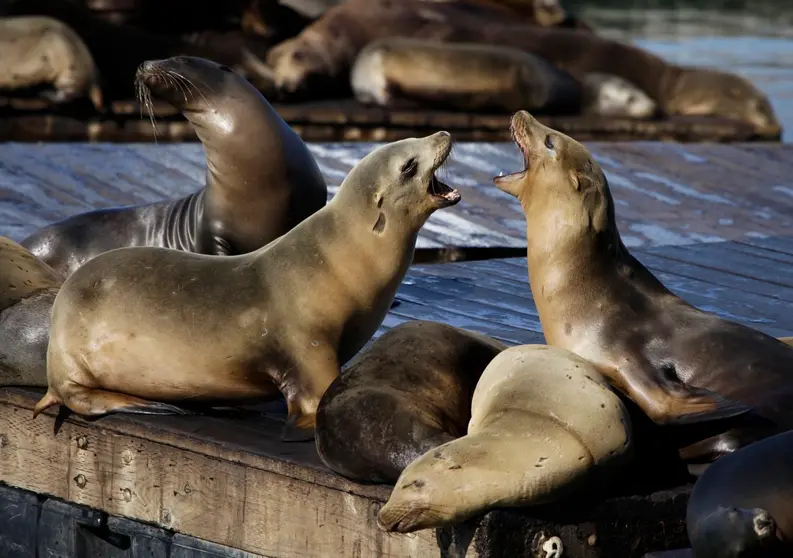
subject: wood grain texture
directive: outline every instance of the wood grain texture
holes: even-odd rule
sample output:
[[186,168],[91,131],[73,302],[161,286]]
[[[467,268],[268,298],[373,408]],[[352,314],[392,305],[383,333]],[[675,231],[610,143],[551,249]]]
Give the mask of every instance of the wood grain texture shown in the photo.
[[[587,143],[608,176],[615,199],[620,230],[628,247],[695,244],[732,240],[745,242],[792,233],[793,221],[793,145],[684,145],[655,143],[605,144]],[[50,222],[90,209],[178,198],[201,187],[206,169],[201,144],[38,144],[0,143],[0,233],[18,240]],[[517,201],[493,187],[491,177],[521,168],[521,158],[513,144],[457,143],[442,178],[463,191],[460,204],[435,213],[421,232],[418,248],[504,248],[525,246],[525,219]],[[322,144],[309,144],[333,194],[351,168],[379,143]]]

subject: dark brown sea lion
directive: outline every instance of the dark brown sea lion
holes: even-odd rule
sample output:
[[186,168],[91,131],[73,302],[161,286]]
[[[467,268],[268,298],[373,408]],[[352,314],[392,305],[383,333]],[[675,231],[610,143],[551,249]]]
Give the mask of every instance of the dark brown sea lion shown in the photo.
[[99,82],[99,74],[91,54],[83,41],[68,25],[49,17],[32,16],[0,18],[0,89],[22,89],[43,86],[51,86],[53,90],[46,90],[41,94],[55,103],[64,103],[84,96],[88,96],[97,109],[103,109],[103,97]]
[[50,316],[52,305],[63,279],[57,272],[34,256],[19,244],[5,237],[0,236],[0,386],[12,385],[46,387],[46,350],[49,338]]
[[585,147],[572,139],[539,123],[523,110],[512,117],[513,135],[525,158],[525,171],[494,179],[497,187],[519,199],[526,215],[530,285],[547,343],[569,349],[597,365],[613,384],[634,400],[651,419],[660,424],[684,424],[737,416],[752,408],[751,416],[760,422],[747,430],[730,431],[707,441],[685,454],[687,459],[712,459],[773,432],[793,428],[793,349],[773,337],[692,307],[663,286],[625,247],[617,230],[614,205],[606,177]]
[[424,321],[411,321],[400,325],[382,335],[354,359],[323,395],[317,411],[316,442],[318,453],[324,464],[341,475],[358,481],[394,483],[407,465],[427,451],[465,434],[470,418],[470,404],[475,386],[486,366],[506,345],[482,335],[444,324]]
[[206,153],[207,171],[205,188],[184,198],[131,207],[100,209],[71,217],[40,230],[23,241],[23,245],[58,271],[67,276],[97,254],[125,246],[158,246],[205,254],[231,255],[246,253],[257,249],[283,234],[325,205],[327,197],[326,183],[312,155],[298,134],[289,127],[261,94],[246,80],[226,67],[205,59],[186,57],[177,57],[165,60],[145,62],[136,76],[140,87],[178,108],[194,127]]
[[112,412],[143,413],[178,413],[178,408],[163,402],[198,402],[268,399],[283,393],[289,413],[284,439],[313,438],[316,408],[325,390],[339,374],[339,368],[365,345],[380,325],[411,262],[420,229],[434,211],[458,203],[461,194],[436,180],[435,173],[453,148],[449,133],[439,132],[427,137],[406,139],[377,148],[353,168],[330,203],[270,244],[246,255],[221,257],[152,247],[121,248],[95,256],[65,281],[55,301],[47,357],[48,391],[35,407],[35,414],[58,403],[82,415],[100,415]]
[[[759,131],[778,134],[780,127],[766,96],[751,84],[739,76],[711,70],[674,65],[642,49],[580,30],[549,27],[515,22],[515,16],[491,10],[484,6],[453,2],[424,2],[420,0],[348,0],[331,9],[297,36],[274,47],[267,56],[268,63],[274,69],[276,85],[286,94],[305,95],[321,91],[326,95],[341,82],[346,86],[348,73],[358,53],[373,40],[391,37],[411,37],[446,42],[482,43],[516,48],[539,56],[579,79],[586,74],[597,73],[615,75],[635,85],[653,99],[666,114],[704,114],[738,119],[754,124]],[[703,92],[708,102],[707,109],[703,109]]]
[[696,482],[688,503],[687,514],[687,527],[694,558],[780,558],[793,556],[793,431],[788,431],[755,443],[717,460]]

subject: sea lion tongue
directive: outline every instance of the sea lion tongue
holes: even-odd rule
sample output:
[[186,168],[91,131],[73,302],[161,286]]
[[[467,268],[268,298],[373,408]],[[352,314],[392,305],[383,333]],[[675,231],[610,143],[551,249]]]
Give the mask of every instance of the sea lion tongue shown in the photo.
[[428,192],[438,204],[441,207],[447,207],[455,204],[459,202],[461,198],[461,195],[459,191],[442,182],[433,174],[428,188]]

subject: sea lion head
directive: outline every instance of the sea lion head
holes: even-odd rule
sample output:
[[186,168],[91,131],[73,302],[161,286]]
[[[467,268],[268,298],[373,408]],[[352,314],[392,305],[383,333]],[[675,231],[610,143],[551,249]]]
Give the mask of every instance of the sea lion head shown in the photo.
[[590,111],[602,116],[619,117],[628,117],[638,119],[647,119],[653,117],[659,112],[659,108],[653,99],[637,86],[618,76],[608,74],[590,73],[585,76],[583,80],[591,98],[590,103]]
[[772,135],[781,133],[781,127],[768,97],[749,81],[738,75],[705,68],[685,68],[678,79],[672,95],[670,113],[684,115],[699,115],[716,116],[749,123],[759,132]]
[[142,103],[150,102],[151,96],[165,101],[184,113],[201,112],[213,108],[223,95],[227,95],[230,87],[247,81],[229,67],[204,58],[188,56],[177,56],[165,59],[144,61],[138,68],[135,79],[138,96]]
[[768,511],[758,508],[750,509],[720,506],[716,510],[699,520],[689,534],[693,550],[698,558],[737,558],[753,556],[778,557],[785,555],[777,524]]
[[587,234],[614,230],[613,204],[606,177],[602,170],[585,147],[568,136],[541,124],[526,111],[519,111],[512,116],[511,131],[515,142],[523,154],[525,169],[519,172],[494,178],[494,185],[519,199],[526,215],[530,243],[535,235],[552,234],[556,242],[562,242],[568,238],[577,238]]
[[461,198],[460,193],[437,179],[435,174],[451,153],[452,141],[449,132],[441,131],[426,137],[405,139],[384,145],[374,150],[359,161],[346,177],[333,201],[355,207],[363,216],[368,212],[377,217],[372,230],[378,234],[398,225],[406,226],[412,230],[418,230],[435,210],[456,204]]

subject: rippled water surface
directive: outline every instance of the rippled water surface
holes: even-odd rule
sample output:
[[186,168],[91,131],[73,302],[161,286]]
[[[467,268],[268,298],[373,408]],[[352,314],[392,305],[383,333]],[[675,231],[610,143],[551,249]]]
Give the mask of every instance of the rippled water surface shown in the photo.
[[690,2],[632,1],[606,1],[596,2],[583,0],[578,2],[568,1],[563,4],[596,27],[600,34],[625,41],[631,41],[671,61],[688,65],[703,65],[731,71],[750,79],[769,96],[784,129],[783,142],[793,142],[793,0],[757,0],[753,2],[717,1]]

